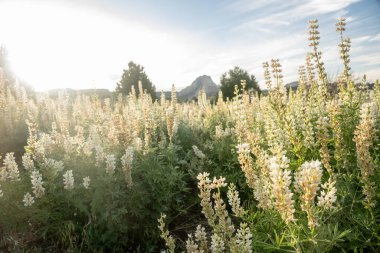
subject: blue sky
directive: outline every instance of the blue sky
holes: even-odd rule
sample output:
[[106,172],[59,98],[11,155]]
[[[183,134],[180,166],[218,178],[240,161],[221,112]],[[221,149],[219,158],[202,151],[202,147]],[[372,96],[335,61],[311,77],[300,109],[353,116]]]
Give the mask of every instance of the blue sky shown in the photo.
[[39,90],[46,90],[56,88],[106,88],[113,90],[121,76],[123,70],[131,60],[144,66],[148,75],[158,90],[168,90],[173,83],[179,88],[187,86],[197,77],[204,74],[210,75],[217,84],[222,73],[235,66],[240,66],[256,76],[259,81],[263,80],[262,62],[278,57],[283,66],[285,82],[297,80],[298,66],[303,65],[308,48],[307,33],[308,20],[317,18],[320,22],[321,42],[320,46],[330,79],[336,77],[342,69],[337,48],[339,37],[335,30],[335,24],[338,17],[346,17],[348,21],[346,35],[352,39],[351,62],[354,75],[359,77],[366,73],[370,81],[380,77],[380,0],[291,0],[287,1],[269,0],[241,0],[231,1],[223,0],[197,1],[171,0],[161,1],[81,0],[83,1],[64,0],[0,0],[0,43],[6,46],[13,69],[21,78]]

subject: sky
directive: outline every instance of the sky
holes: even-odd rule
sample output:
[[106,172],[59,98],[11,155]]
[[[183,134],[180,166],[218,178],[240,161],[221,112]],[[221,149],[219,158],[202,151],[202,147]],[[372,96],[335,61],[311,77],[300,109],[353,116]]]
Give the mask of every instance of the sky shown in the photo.
[[278,57],[282,65],[285,83],[297,80],[298,67],[305,64],[305,55],[309,50],[307,36],[309,19],[319,19],[321,38],[320,47],[329,77],[334,79],[343,69],[338,50],[339,36],[335,29],[337,18],[346,17],[348,21],[346,35],[352,39],[351,58],[351,66],[355,77],[360,78],[365,74],[370,81],[380,78],[380,0],[207,0],[164,0],[160,1],[150,0],[15,0],[0,0],[0,43],[7,49],[9,61],[13,71],[19,78],[39,91],[61,88],[85,89],[90,88],[103,88],[114,90],[130,60],[145,67],[146,73],[158,90],[169,90],[173,83],[179,89],[187,86],[200,75],[210,75],[215,83],[219,84],[221,75],[235,66],[239,66],[255,76],[264,88],[262,63]]

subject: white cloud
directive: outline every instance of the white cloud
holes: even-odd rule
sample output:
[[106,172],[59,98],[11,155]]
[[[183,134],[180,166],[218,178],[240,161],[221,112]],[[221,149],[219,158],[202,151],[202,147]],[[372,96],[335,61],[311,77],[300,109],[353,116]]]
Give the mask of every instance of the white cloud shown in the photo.
[[364,53],[364,52],[360,55],[356,56],[351,60],[353,64],[359,64],[362,66],[370,66],[374,64],[380,64],[380,52],[368,52]]
[[355,76],[357,80],[360,81],[365,74],[367,78],[367,81],[372,82],[373,82],[380,79],[380,67],[373,67],[375,68],[371,68],[361,71],[354,72],[354,78]]
[[370,37],[372,36],[364,35],[366,36],[361,36],[352,38],[351,40],[353,45],[362,43],[363,42],[367,41],[372,38]]
[[279,2],[276,0],[254,0],[256,1],[248,0],[242,0],[238,1],[234,1],[226,7],[229,9],[233,11],[242,12],[247,12],[259,10],[272,5],[272,6]]
[[[356,2],[359,2],[361,0],[333,0],[335,1],[327,0],[312,0],[299,7],[298,11],[302,10],[307,11],[306,13],[302,12],[298,12],[297,14],[310,15],[320,15],[335,12],[340,11],[352,4]],[[296,11],[297,13],[297,8]]]
[[346,17],[346,22],[348,23],[352,23],[352,22],[357,20],[357,17],[353,16],[340,15],[339,17]]
[[373,42],[374,41],[380,41],[380,34],[377,34],[369,38],[369,41]]
[[[245,29],[254,27],[263,24],[271,26],[277,26],[281,25],[288,26],[298,21],[306,18],[317,17],[325,14],[336,13],[336,18],[347,15],[346,8],[350,5],[361,0],[333,0],[335,1],[327,0],[294,0],[292,1],[286,1],[282,2],[276,1],[238,1],[239,4],[232,5],[231,8],[242,12],[255,11],[261,8],[266,7],[263,12],[259,12],[259,18],[255,15],[250,19],[239,26],[238,29]],[[237,5],[240,8],[236,8]]]

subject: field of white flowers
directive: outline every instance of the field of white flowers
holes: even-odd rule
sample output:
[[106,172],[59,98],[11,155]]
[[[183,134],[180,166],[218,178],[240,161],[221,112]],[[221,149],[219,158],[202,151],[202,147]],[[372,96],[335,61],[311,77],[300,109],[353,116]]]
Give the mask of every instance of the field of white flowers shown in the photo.
[[380,248],[379,174],[380,162],[380,86],[377,81],[372,90],[364,83],[356,85],[351,75],[349,50],[351,41],[344,36],[345,22],[342,18],[336,26],[341,39],[339,54],[345,70],[337,81],[338,91],[332,91],[323,63],[323,56],[318,47],[319,39],[318,21],[310,21],[310,52],[307,56],[306,65],[299,68],[299,86],[297,90],[287,92],[283,85],[280,61],[274,60],[263,64],[265,80],[270,94],[260,96],[236,89],[234,98],[227,101],[220,99],[212,105],[201,92],[197,102],[177,104],[174,86],[170,102],[163,96],[157,101],[140,91],[138,98],[134,91],[127,97],[119,96],[101,101],[95,96],[77,96],[74,100],[62,93],[57,100],[42,95],[30,96],[22,87],[7,86],[0,77],[0,93],[1,143],[22,143],[13,151],[1,146],[0,171],[0,252],[7,252],[205,252],[378,252]]

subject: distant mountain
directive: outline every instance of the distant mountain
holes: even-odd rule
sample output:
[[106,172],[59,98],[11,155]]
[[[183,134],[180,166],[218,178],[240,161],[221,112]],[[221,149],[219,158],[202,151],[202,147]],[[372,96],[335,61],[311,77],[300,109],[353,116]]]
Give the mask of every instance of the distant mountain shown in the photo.
[[183,101],[188,101],[197,98],[199,93],[202,89],[205,91],[207,97],[209,98],[217,96],[217,95],[219,91],[219,86],[214,83],[210,76],[205,75],[201,76],[200,76],[193,81],[191,85],[185,88],[178,92],[178,100]]
[[[164,92],[165,98],[168,100],[172,99],[171,98],[171,91],[156,91],[156,99],[160,100],[162,92]],[[177,93],[178,95],[178,92]]]
[[[333,82],[329,83],[327,88],[328,90],[331,94],[335,94],[337,93],[339,88],[339,84],[336,82]],[[285,84],[285,87],[288,92],[291,88],[294,91],[296,91],[298,87],[298,81],[295,81]],[[365,85],[367,89],[372,90],[374,86],[374,83],[368,83]],[[360,89],[364,86],[360,83],[356,83],[355,86],[358,88],[356,89]],[[262,94],[265,95],[269,94],[267,89],[264,90],[262,90]]]
[[[287,91],[288,89],[288,92],[290,88],[291,89],[294,91],[297,90],[298,86],[298,81],[295,81],[288,83],[284,85]],[[265,96],[268,95],[268,91],[269,93],[268,89],[262,89],[261,92],[262,92],[261,94]]]
[[296,90],[298,87],[298,81],[293,81],[293,82],[285,84],[285,87],[288,91],[289,89]]
[[[205,90],[207,98],[217,97],[219,90],[219,86],[214,83],[210,76],[204,75],[200,76],[193,81],[192,84],[184,88],[178,92],[176,92],[178,101],[183,102],[189,101],[195,99],[199,98],[198,97],[199,92],[203,89]],[[171,91],[164,91],[165,98],[170,100],[171,98]],[[156,96],[158,100],[161,96],[162,91],[156,91]]]

